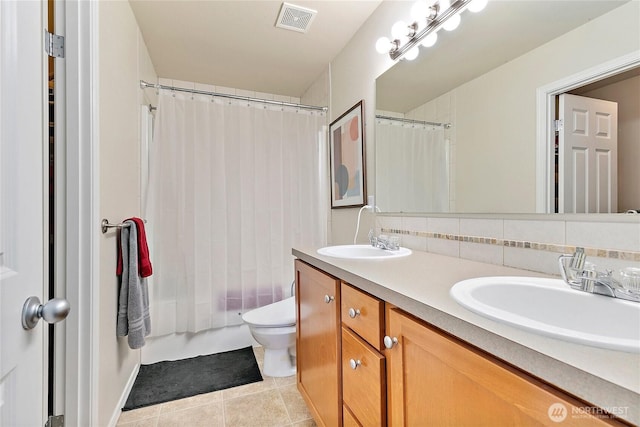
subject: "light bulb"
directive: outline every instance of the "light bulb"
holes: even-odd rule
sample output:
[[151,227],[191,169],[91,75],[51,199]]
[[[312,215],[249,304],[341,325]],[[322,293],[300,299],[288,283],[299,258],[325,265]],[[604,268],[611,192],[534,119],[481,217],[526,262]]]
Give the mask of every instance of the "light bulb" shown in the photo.
[[376,51],[381,54],[387,53],[390,51],[391,47],[391,41],[386,37],[380,37],[377,41],[375,45]]
[[437,41],[438,36],[436,32],[432,32],[421,41],[422,46],[426,47],[430,47],[434,45]]
[[456,29],[459,25],[461,21],[461,19],[460,14],[456,14],[448,19],[443,25],[443,28],[448,31],[452,31]]
[[392,37],[395,39],[402,39],[406,37],[408,33],[408,28],[407,24],[403,21],[398,21],[392,26],[391,31]]
[[482,10],[487,6],[488,0],[472,0],[468,7],[469,10],[473,12],[478,12]]
[[426,18],[429,14],[429,11],[427,3],[425,0],[419,0],[412,6],[410,14],[413,21],[420,23],[424,22]]
[[416,46],[407,51],[407,53],[402,57],[405,59],[411,61],[415,59],[416,59],[419,54],[419,50],[417,46]]

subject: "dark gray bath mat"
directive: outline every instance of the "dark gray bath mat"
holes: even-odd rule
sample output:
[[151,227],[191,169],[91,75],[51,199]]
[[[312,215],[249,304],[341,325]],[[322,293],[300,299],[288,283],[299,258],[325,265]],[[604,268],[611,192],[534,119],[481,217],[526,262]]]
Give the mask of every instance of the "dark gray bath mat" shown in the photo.
[[123,410],[125,411],[233,387],[263,380],[251,346],[242,349],[174,361],[164,361],[146,365],[141,365],[140,369]]

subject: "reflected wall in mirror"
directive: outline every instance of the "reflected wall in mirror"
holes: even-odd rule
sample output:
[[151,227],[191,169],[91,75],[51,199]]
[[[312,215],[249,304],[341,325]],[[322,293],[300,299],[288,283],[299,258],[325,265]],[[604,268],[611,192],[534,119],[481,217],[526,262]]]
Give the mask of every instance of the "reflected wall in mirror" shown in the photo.
[[[400,128],[398,121],[391,127],[389,119],[376,119],[376,204],[384,212],[523,213],[554,212],[555,201],[548,199],[542,208],[537,195],[543,189],[538,177],[545,174],[555,181],[553,156],[547,161],[539,161],[538,133],[537,89],[571,77],[588,81],[582,74],[631,56],[632,65],[611,74],[608,80],[571,90],[575,94],[618,102],[617,206],[611,208],[614,213],[640,208],[640,85],[640,1],[508,1],[492,0],[482,13],[463,16],[463,22],[455,32],[439,32],[439,42],[432,48],[421,48],[421,53],[415,61],[399,61],[376,80],[376,114],[452,125],[447,129],[440,125],[404,124],[410,128],[426,127],[424,139],[435,147],[417,149],[416,131],[386,132],[385,128]],[[413,134],[413,142],[406,143],[403,134]],[[548,150],[553,153],[555,141],[550,141]]]

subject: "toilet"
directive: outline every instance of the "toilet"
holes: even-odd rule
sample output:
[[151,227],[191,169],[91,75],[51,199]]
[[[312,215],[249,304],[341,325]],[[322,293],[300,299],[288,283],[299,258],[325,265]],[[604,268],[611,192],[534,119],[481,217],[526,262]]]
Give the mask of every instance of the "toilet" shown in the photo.
[[263,371],[265,375],[273,377],[287,377],[295,374],[296,369],[291,357],[295,355],[296,323],[295,296],[249,311],[242,315],[242,319],[248,325],[253,338],[264,347],[264,362]]

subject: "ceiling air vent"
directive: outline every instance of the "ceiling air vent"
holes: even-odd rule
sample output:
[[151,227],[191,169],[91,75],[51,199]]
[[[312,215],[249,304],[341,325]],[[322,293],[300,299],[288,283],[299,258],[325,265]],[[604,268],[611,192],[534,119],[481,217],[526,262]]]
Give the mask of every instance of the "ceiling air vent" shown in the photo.
[[286,3],[283,3],[276,23],[276,27],[306,33],[317,12],[317,11],[307,8]]

